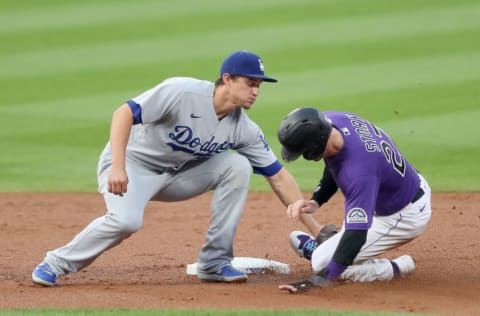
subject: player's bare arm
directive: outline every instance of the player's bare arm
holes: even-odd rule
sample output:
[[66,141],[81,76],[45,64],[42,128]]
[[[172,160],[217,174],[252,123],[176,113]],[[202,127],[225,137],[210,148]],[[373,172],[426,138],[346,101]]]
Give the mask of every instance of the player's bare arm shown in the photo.
[[133,115],[130,108],[127,104],[124,104],[114,112],[111,125],[110,136],[110,142],[112,157],[112,164],[108,180],[108,191],[114,194],[122,196],[127,190],[128,179],[125,168],[125,156],[126,148],[131,129],[133,122]]
[[304,214],[314,214],[319,207],[319,205],[316,201],[312,200],[308,200],[302,199],[298,200],[291,204],[287,206],[287,215],[291,218],[299,218]]
[[316,236],[320,230],[322,226],[307,212],[298,212],[295,216],[291,216],[288,210],[289,206],[298,201],[303,201],[304,199],[302,194],[296,182],[293,177],[287,169],[282,168],[278,173],[270,177],[266,177],[269,183],[273,190],[277,195],[282,202],[287,208],[287,215],[291,218],[299,219],[307,228],[310,232]]

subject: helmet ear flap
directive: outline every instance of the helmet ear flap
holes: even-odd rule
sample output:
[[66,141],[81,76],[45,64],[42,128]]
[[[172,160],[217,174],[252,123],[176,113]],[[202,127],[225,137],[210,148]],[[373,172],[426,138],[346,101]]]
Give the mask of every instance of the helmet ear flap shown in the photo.
[[288,162],[296,160],[301,155],[308,160],[319,160],[322,158],[332,127],[331,123],[327,120],[321,112],[314,108],[306,107],[302,107],[290,112],[281,123],[277,135],[279,140],[282,145],[282,158]]
[[311,143],[313,144],[305,150],[302,155],[305,160],[315,160],[317,161],[323,158],[323,154],[325,149],[325,145],[324,147],[319,146],[315,143]]

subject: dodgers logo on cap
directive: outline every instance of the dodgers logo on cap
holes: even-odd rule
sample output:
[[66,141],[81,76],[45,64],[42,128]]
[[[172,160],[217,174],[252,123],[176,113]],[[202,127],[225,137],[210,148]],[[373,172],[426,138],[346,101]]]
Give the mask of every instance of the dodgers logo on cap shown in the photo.
[[262,60],[259,58],[258,60],[260,69],[263,73],[264,71],[264,66]]

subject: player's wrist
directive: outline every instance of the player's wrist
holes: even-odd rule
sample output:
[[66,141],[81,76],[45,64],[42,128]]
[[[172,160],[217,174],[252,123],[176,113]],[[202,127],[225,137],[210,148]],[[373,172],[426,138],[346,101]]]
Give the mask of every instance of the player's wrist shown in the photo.
[[320,206],[319,202],[313,199],[312,199],[308,201],[310,202],[309,203],[312,208],[317,208],[317,210]]

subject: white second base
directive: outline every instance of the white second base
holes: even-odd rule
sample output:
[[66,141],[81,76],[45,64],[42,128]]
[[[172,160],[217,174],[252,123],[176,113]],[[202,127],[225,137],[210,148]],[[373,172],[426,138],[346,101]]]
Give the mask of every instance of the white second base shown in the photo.
[[[270,271],[281,274],[290,274],[290,269],[288,264],[272,260],[259,258],[245,257],[235,257],[232,261],[232,266],[236,269],[242,271],[246,273],[255,273],[253,274],[265,273],[266,271]],[[197,262],[187,265],[186,273],[189,275],[197,275]]]

